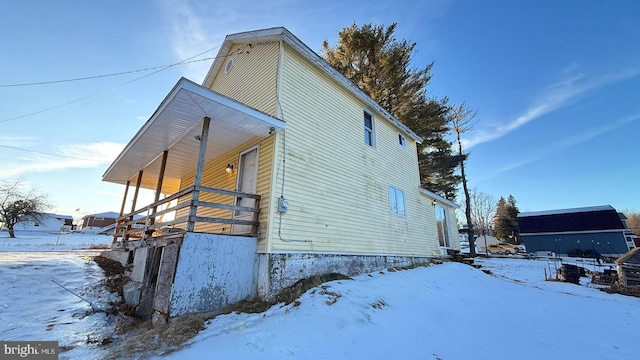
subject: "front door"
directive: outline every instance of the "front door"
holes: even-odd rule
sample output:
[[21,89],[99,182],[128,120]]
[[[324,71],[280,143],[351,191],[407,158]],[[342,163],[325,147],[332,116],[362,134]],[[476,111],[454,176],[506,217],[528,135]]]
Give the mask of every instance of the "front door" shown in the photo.
[[[256,193],[258,158],[258,149],[256,146],[241,153],[239,159],[238,166],[237,187],[237,191],[253,194]],[[252,225],[237,225],[233,224],[231,230],[232,234],[247,234],[251,233]],[[244,211],[234,211],[234,219],[239,220],[252,220],[255,213]],[[239,197],[236,202],[237,206],[250,207],[255,207],[255,199],[243,197]]]

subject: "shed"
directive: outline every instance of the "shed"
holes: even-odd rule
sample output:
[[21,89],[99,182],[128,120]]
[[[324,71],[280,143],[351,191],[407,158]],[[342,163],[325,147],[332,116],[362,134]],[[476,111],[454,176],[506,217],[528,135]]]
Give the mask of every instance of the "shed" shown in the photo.
[[640,287],[640,248],[634,248],[628,252],[617,259],[616,260],[617,267],[618,277],[620,284],[626,287]]

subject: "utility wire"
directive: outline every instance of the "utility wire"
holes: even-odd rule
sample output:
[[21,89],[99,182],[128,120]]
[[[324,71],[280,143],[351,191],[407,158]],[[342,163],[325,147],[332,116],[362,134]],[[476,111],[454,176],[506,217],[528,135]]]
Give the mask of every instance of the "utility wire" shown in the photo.
[[[20,119],[49,111],[87,99],[101,94],[142,79],[172,67],[185,64],[190,62],[201,61],[199,60],[190,61],[193,59],[217,48],[222,45],[217,46],[183,60],[179,62],[161,67],[154,67],[159,69],[153,72],[115,86],[83,97],[72,100],[68,102],[34,112],[7,119],[0,120],[0,123],[3,123]],[[251,48],[251,44],[248,44],[243,47],[238,49],[232,53],[232,55],[244,52],[247,47]],[[226,56],[228,55],[223,55],[201,60],[207,60],[227,57]],[[105,76],[97,76],[101,78]]]
[[57,154],[38,151],[32,150],[16,147],[5,145],[1,145],[0,143],[0,147],[2,147],[17,150],[28,152],[41,154],[50,156],[54,156],[59,157],[72,159],[89,161],[98,162],[102,163],[107,161],[92,159],[84,158],[69,156]]
[[148,71],[158,69],[162,69],[174,66],[192,63],[214,59],[217,57],[208,57],[201,59],[188,61],[184,61],[172,64],[139,69],[115,73],[106,74],[91,76],[75,78],[55,80],[50,81],[38,82],[25,83],[9,84],[0,84],[0,88],[16,87],[20,87],[40,85],[44,85],[88,80],[109,77],[117,76],[135,73]]

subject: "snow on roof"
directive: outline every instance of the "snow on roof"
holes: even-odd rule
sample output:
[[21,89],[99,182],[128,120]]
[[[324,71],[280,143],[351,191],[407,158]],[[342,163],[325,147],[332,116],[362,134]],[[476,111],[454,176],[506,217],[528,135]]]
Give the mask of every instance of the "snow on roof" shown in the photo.
[[538,211],[532,212],[523,212],[518,214],[518,217],[522,217],[541,216],[548,215],[567,214],[574,213],[589,212],[611,210],[616,210],[612,206],[608,205],[600,205],[602,206],[597,206],[574,208],[563,209],[549,210]]
[[47,215],[54,218],[61,219],[73,219],[73,217],[69,215],[62,215],[51,213],[44,213]]
[[116,219],[120,217],[119,213],[115,212],[102,212],[104,213],[89,214],[84,217],[88,217],[90,216],[94,217],[113,218]]

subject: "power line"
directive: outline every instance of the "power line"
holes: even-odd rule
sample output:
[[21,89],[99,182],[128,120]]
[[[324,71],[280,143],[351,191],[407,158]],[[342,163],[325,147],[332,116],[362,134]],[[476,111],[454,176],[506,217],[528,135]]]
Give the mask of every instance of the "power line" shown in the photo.
[[201,59],[188,61],[184,61],[172,64],[139,69],[115,73],[105,74],[92,76],[73,78],[56,80],[39,82],[24,83],[10,84],[0,84],[0,88],[16,87],[20,87],[40,85],[44,85],[88,80],[101,78],[118,76],[123,75],[147,71],[181,65],[203,61],[214,59],[217,57],[209,57]]
[[50,153],[33,150],[15,147],[6,145],[1,145],[0,143],[0,147],[8,148],[27,152],[36,153],[45,155],[66,158],[80,160],[98,162],[102,163],[106,161],[99,160],[83,158]]
[[[161,67],[154,67],[159,70],[153,72],[115,86],[83,97],[72,100],[68,102],[34,112],[2,120],[0,120],[0,123],[3,123],[16,120],[49,111],[84,100],[111,90],[134,82],[155,74],[172,67],[198,61],[222,58],[226,57],[228,55],[223,55],[205,59],[190,61],[193,59],[217,48],[222,45],[217,46],[183,60],[179,62]],[[231,55],[243,53],[247,47],[251,48],[251,44],[248,44],[234,51]],[[105,76],[97,76],[101,78]]]

